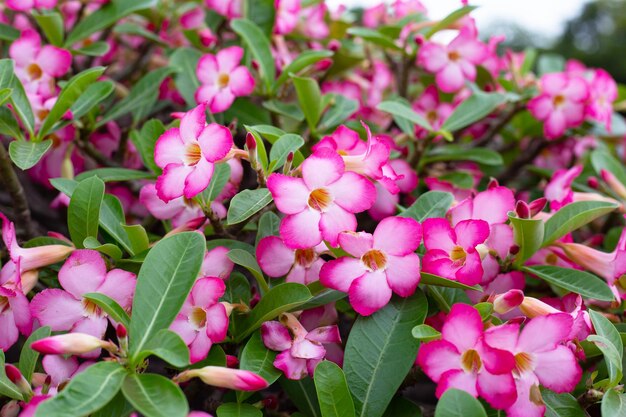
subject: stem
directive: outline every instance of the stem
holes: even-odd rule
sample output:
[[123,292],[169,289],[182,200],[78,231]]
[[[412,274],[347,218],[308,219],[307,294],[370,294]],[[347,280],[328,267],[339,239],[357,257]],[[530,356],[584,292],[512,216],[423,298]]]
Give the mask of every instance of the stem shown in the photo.
[[12,163],[6,150],[4,144],[0,142],[0,179],[6,188],[13,202],[16,222],[26,238],[32,238],[37,234],[34,226],[32,222],[30,209],[22,186],[13,168]]
[[492,125],[482,138],[472,143],[472,147],[476,148],[481,147],[487,144],[509,123],[524,107],[519,105],[515,105],[511,111],[496,123]]
[[550,142],[542,137],[541,139],[537,139],[515,160],[509,166],[503,173],[498,176],[498,182],[503,185],[516,178],[523,170],[524,166],[533,161],[541,152],[544,149],[550,144],[554,143],[556,142]]
[[210,206],[210,202],[207,204],[201,204],[202,209],[205,215],[209,220],[214,230],[215,234],[221,236],[229,238],[234,238],[224,227],[221,221],[217,216]]

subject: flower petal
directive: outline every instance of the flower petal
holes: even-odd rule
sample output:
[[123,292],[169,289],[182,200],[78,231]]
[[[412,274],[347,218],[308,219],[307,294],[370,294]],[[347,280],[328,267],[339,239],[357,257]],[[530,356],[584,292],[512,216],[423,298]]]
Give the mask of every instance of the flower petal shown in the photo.
[[392,292],[387,283],[384,272],[379,270],[374,272],[368,272],[353,281],[348,291],[350,303],[357,312],[364,316],[369,316],[383,307],[390,301]]
[[403,256],[415,252],[419,246],[422,238],[422,230],[420,224],[416,221],[410,218],[396,217],[388,217],[379,223],[373,235],[374,239],[374,247],[392,255]]
[[99,252],[94,250],[83,249],[81,250],[75,250],[67,259],[59,271],[58,276],[59,282],[63,288],[71,294],[77,299],[81,298],[83,294],[91,292],[97,292],[99,287],[104,283],[107,274],[106,265]]
[[83,308],[81,302],[75,298],[69,293],[59,289],[46,289],[35,296],[32,300],[30,306],[33,317],[37,319],[42,326],[50,326],[53,331],[68,331],[79,320],[83,318]]
[[304,161],[301,166],[303,179],[308,189],[312,190],[326,186],[335,182],[344,174],[345,166],[342,157],[332,150],[327,148],[321,148],[315,152]]
[[202,157],[211,162],[216,162],[226,157],[226,156],[233,146],[233,142],[232,135],[229,129],[215,123],[211,123],[202,129],[200,133],[199,132],[198,143],[202,150]]
[[286,214],[294,214],[299,213],[307,208],[308,201],[310,192],[302,179],[279,174],[271,174],[267,181],[267,186],[273,197],[279,211]]
[[299,213],[288,215],[281,221],[280,228],[280,233],[286,245],[291,248],[298,249],[307,249],[315,246],[322,241],[322,235],[319,229],[319,225],[321,217],[319,212],[311,209],[306,209]]
[[420,260],[418,254],[411,253],[405,256],[401,256],[387,255],[387,265],[385,271],[388,285],[394,292],[402,297],[408,297],[414,293],[420,281]]
[[257,246],[256,253],[257,260],[264,273],[271,277],[278,277],[285,276],[292,268],[294,264],[294,251],[286,246],[282,240],[282,239],[276,236],[269,236],[262,238]]

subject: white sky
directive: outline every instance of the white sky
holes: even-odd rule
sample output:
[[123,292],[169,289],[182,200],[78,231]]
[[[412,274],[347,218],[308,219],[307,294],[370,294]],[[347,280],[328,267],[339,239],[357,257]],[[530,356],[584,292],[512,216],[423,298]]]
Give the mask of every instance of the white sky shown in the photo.
[[[488,26],[492,23],[503,22],[513,22],[531,31],[547,37],[559,35],[566,21],[578,15],[582,7],[588,0],[470,0],[471,5],[481,6],[471,14],[475,17],[479,30]],[[461,0],[420,0],[429,9],[429,17],[436,19],[444,17],[452,11],[460,7]],[[379,4],[382,0],[325,0],[332,9],[341,4],[349,6],[362,6],[366,7]]]

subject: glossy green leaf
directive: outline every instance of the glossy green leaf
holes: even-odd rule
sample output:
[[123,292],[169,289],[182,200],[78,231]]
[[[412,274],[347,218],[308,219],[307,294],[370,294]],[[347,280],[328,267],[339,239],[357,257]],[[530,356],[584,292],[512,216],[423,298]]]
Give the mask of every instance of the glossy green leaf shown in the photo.
[[384,101],[378,105],[377,109],[388,113],[392,115],[409,121],[414,124],[419,126],[429,131],[433,131],[433,128],[428,121],[414,111],[410,106],[405,103],[397,101]]
[[401,217],[409,217],[421,222],[429,218],[444,217],[455,199],[449,192],[433,191],[428,191],[423,194],[409,207],[398,215]]
[[403,397],[397,396],[392,400],[383,417],[422,417],[422,413],[420,407],[414,403],[408,400]]
[[585,417],[588,415],[582,410],[575,397],[568,393],[557,394],[550,390],[541,387],[541,396],[546,407],[545,417]]
[[23,135],[19,126],[14,116],[8,108],[4,107],[0,107],[0,134],[5,135],[18,140],[24,141]]
[[312,297],[307,287],[301,284],[293,283],[284,283],[274,287],[262,297],[258,304],[251,311],[243,323],[242,330],[236,337],[237,341],[241,341],[261,326],[263,322],[271,320],[277,317],[282,313],[288,311],[305,303]]
[[124,397],[123,393],[120,391],[103,407],[99,410],[92,414],[91,417],[129,417],[134,410],[130,404]]
[[613,301],[613,295],[610,289],[604,281],[594,275],[584,271],[577,270],[548,265],[536,265],[522,268],[526,272],[531,273],[548,282],[572,292],[580,294],[581,296],[604,301]]
[[232,262],[245,268],[253,275],[259,285],[260,289],[263,294],[270,290],[263,274],[254,256],[249,252],[245,250],[235,248],[228,253],[228,257]]
[[618,385],[623,375],[623,366],[621,361],[620,354],[612,343],[605,337],[597,335],[591,335],[587,337],[586,341],[594,343],[598,349],[602,352],[608,369],[609,379],[609,387],[612,388]]
[[355,100],[349,99],[340,95],[333,95],[330,106],[324,114],[320,122],[320,130],[328,130],[334,128],[343,123],[359,109],[359,103]]
[[348,29],[347,33],[357,37],[359,37],[373,44],[380,46],[384,48],[389,49],[396,51],[402,51],[402,48],[395,43],[394,39],[376,30],[363,27],[352,27]]
[[291,74],[297,74],[304,69],[316,63],[325,58],[330,58],[333,54],[333,52],[326,50],[305,50],[286,66],[281,73],[272,86],[272,92],[276,93],[279,87],[289,80]]
[[10,142],[9,147],[9,155],[16,166],[23,170],[27,170],[33,167],[42,158],[52,145],[52,140],[47,140],[39,142],[20,140]]
[[109,243],[101,244],[96,238],[92,237],[87,237],[83,242],[83,247],[87,249],[91,249],[96,250],[110,257],[116,261],[121,259],[123,255],[121,249],[117,246],[113,244]]
[[387,406],[411,368],[417,353],[418,343],[411,334],[412,328],[424,322],[428,309],[428,303],[423,293],[419,289],[413,296],[406,298],[395,298],[386,306],[370,316],[358,318],[351,330],[345,349],[344,370],[349,386],[354,398],[357,414],[363,417],[379,417],[383,415]]
[[202,200],[206,202],[214,201],[219,195],[222,191],[230,179],[231,171],[230,165],[226,163],[219,163],[215,165],[213,174],[210,181],[209,185],[202,193]]
[[273,0],[243,0],[243,16],[256,24],[263,32],[269,39],[273,33],[276,12],[275,3]]
[[97,238],[101,205],[103,200],[105,188],[104,182],[98,177],[93,176],[80,181],[73,193],[68,208],[68,227],[71,239],[77,248],[83,248],[83,241],[88,237]]
[[267,188],[260,188],[262,189],[249,190],[245,190],[239,193],[231,200],[227,216],[227,223],[230,225],[239,223],[249,218],[269,204],[272,200],[272,196],[270,192]]
[[[611,360],[606,360],[609,373],[612,377],[611,380],[617,383],[620,379],[616,376],[623,374],[622,363],[624,346],[619,333],[614,324],[610,322],[607,318],[600,313],[590,309],[589,313],[592,323],[597,335],[602,337],[615,349],[611,349],[617,354],[617,358],[614,364]],[[601,348],[603,353],[606,351]]]
[[12,383],[6,375],[5,370],[5,358],[4,351],[0,349],[0,395],[10,398],[22,401],[24,399],[22,394],[16,385]]
[[57,395],[39,405],[36,410],[35,417],[65,417],[69,416],[78,417],[87,416],[103,407],[117,394],[121,387],[127,372],[118,362],[106,362],[95,363],[73,377],[65,388]]
[[62,46],[64,35],[64,26],[63,17],[58,12],[50,11],[39,13],[41,12],[32,11],[32,15],[50,43],[56,46]]
[[173,366],[178,368],[182,368],[190,364],[190,353],[188,347],[178,334],[168,329],[161,329],[148,341],[142,351],[140,356],[142,359],[151,355],[157,356]]
[[122,225],[126,233],[131,244],[132,249],[135,254],[141,253],[149,249],[149,239],[146,231],[139,223],[134,225]]
[[186,417],[189,411],[187,400],[181,388],[169,379],[163,376],[155,374],[128,374],[123,382],[122,391],[125,397],[140,413],[146,417]]
[[21,351],[18,366],[22,374],[27,381],[30,381],[37,364],[40,354],[40,353],[30,348],[31,344],[36,341],[44,338],[50,336],[52,330],[47,326],[43,326],[32,332],[26,341],[25,341]]
[[621,394],[613,390],[608,390],[604,395],[602,400],[601,409],[601,415],[604,417],[622,417],[626,415],[626,394],[622,393]]
[[271,85],[275,78],[276,71],[273,57],[268,39],[259,27],[251,21],[246,19],[236,19],[231,21],[231,28],[241,37],[256,60],[259,64],[259,72],[265,86],[265,90],[270,91]]
[[105,69],[104,67],[93,67],[81,72],[70,79],[62,89],[52,108],[46,117],[38,132],[38,137],[43,138],[51,131],[54,124],[62,118],[77,100],[87,89],[92,84],[101,76]]
[[490,166],[499,166],[503,164],[503,160],[500,154],[493,150],[485,148],[470,148],[470,149],[455,145],[450,145],[443,147],[438,147],[427,153],[425,157],[422,160],[424,164],[445,161],[471,161]]
[[1,89],[0,90],[0,107],[10,99],[12,93],[12,89],[10,88],[3,88]]
[[482,119],[490,114],[499,106],[507,101],[507,95],[500,93],[484,93],[476,90],[471,96],[463,101],[444,122],[441,129],[452,132],[457,131],[470,125]]
[[184,232],[165,238],[157,243],[148,253],[138,275],[135,295],[132,308],[133,313],[129,334],[130,340],[129,347],[133,359],[143,350],[148,342],[159,330],[168,328],[180,310],[192,287],[198,275],[205,253],[205,240],[202,235],[192,232]]
[[75,179],[79,181],[92,176],[96,176],[105,182],[113,182],[137,180],[153,178],[155,176],[148,172],[122,168],[99,168],[87,171],[86,171],[76,176]]
[[484,409],[484,408],[478,400],[466,392],[453,388],[447,390],[441,397],[438,402],[435,411],[435,417],[466,417],[470,416],[475,417],[488,417]]
[[71,105],[70,109],[72,112],[73,119],[79,119],[104,100],[114,91],[114,84],[110,81],[98,81],[88,86],[84,93]]
[[478,288],[466,285],[457,281],[452,280],[429,273],[421,272],[420,284],[432,285],[441,287],[454,288],[466,290],[477,290]]
[[255,246],[258,246],[259,241],[263,238],[269,236],[277,236],[279,233],[280,218],[273,211],[268,211],[262,215],[259,221],[258,230],[257,232]]
[[[152,42],[162,46],[168,46],[166,42],[155,33],[136,23],[129,22],[125,22],[116,24],[113,29],[113,33],[119,34],[123,34],[139,36],[151,41]],[[186,48],[177,48],[176,51],[178,51]]]
[[355,412],[354,404],[346,381],[344,373],[338,365],[332,362],[326,360],[321,362],[315,367],[314,380],[322,417],[355,417]]
[[20,36],[20,31],[12,26],[2,23],[0,23],[0,40],[3,40],[11,42],[19,38]]
[[519,267],[524,264],[524,262],[534,255],[541,247],[544,239],[544,222],[540,219],[523,219],[516,216],[515,213],[509,213],[509,218],[514,231],[514,236],[516,244],[519,246],[519,251],[515,256],[515,265]]
[[424,324],[419,325],[414,327],[411,332],[413,337],[420,341],[426,342],[439,339],[441,337],[441,333],[435,329],[428,325]]
[[[282,374],[278,369],[274,367],[273,363],[278,353],[267,348],[263,343],[260,332],[256,331],[250,338],[243,349],[239,357],[239,368],[253,372],[262,377],[267,381],[269,385],[273,384]],[[238,402],[242,402],[252,394],[251,392],[237,391],[237,398]]]
[[163,170],[154,162],[154,151],[156,142],[161,135],[165,132],[165,128],[162,122],[157,119],[152,119],[143,124],[140,131],[133,130],[130,135],[131,140],[137,149],[145,166],[153,172],[159,175]]
[[621,162],[618,160],[606,150],[598,148],[591,153],[590,161],[596,173],[601,176],[601,170],[606,170],[612,173],[622,184],[626,186],[626,170]]
[[130,325],[130,318],[127,312],[114,300],[108,296],[104,294],[100,293],[87,293],[82,296],[96,305],[100,308],[114,320],[119,323],[123,324],[128,329]]
[[460,19],[468,14],[476,8],[476,6],[465,6],[461,8],[454,11],[447,16],[436,24],[430,28],[430,29],[426,34],[426,38],[430,38],[436,33],[440,31],[448,28]]
[[98,32],[119,21],[125,17],[137,11],[150,8],[155,6],[157,0],[135,0],[131,1],[123,0],[112,0],[80,21],[72,30],[69,34],[65,42],[65,47],[70,47],[80,41],[88,37],[92,34]]
[[216,411],[218,417],[262,417],[263,413],[257,408],[249,404],[235,403],[226,403],[219,406]]
[[196,106],[195,94],[197,89],[201,86],[197,77],[196,72],[197,65],[202,53],[196,49],[184,47],[182,48],[177,48],[171,56],[169,61],[173,67],[177,69],[173,77],[177,89],[185,100],[188,106],[192,107]]
[[272,146],[269,157],[270,161],[269,171],[272,172],[284,165],[287,157],[290,152],[296,153],[300,147],[304,145],[304,140],[300,135],[294,134],[285,134],[278,139]]
[[95,57],[99,57],[104,55],[108,53],[110,49],[110,45],[104,41],[96,41],[80,48],[72,50],[74,54],[90,56]]
[[566,205],[560,209],[545,222],[545,235],[542,246],[546,246],[565,235],[618,208],[617,204],[601,201],[578,201]]
[[311,78],[292,76],[293,83],[295,88],[299,103],[308,125],[311,130],[315,131],[323,109],[321,103],[322,101],[320,89],[317,81]]
[[288,397],[305,417],[322,417],[321,411],[319,405],[314,383],[312,379],[309,376],[299,380],[290,380],[282,376],[279,381],[281,386],[286,393]]
[[305,120],[305,116],[303,112],[298,104],[276,100],[263,101],[262,106],[271,112],[276,114],[282,116],[292,119],[299,122]]
[[23,86],[19,79],[14,74],[14,62],[10,59],[0,59],[0,89],[10,88],[12,91],[9,101],[32,139],[34,130],[34,115],[28,97],[27,97]]
[[136,255],[133,249],[133,245],[129,238],[127,233],[123,226],[125,222],[125,217],[122,205],[118,198],[109,194],[105,194],[100,212],[100,226],[131,255]]

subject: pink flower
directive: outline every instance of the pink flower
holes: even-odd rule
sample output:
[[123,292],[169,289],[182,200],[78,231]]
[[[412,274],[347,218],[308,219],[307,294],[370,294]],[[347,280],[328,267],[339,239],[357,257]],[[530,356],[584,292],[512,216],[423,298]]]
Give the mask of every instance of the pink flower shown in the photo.
[[515,365],[514,373],[517,392],[517,401],[511,406],[507,408],[507,415],[511,417],[539,417],[544,415],[545,409],[539,391],[540,384],[553,391],[559,393],[569,392],[573,390],[580,379],[582,372],[572,351],[561,343],[566,341],[571,332],[573,320],[569,314],[559,313],[535,318],[529,321],[520,332],[518,323],[497,326],[489,329],[485,332],[485,342],[495,348],[505,350],[514,355]]
[[306,8],[301,11],[301,16],[304,20],[305,24],[303,26],[302,30],[305,35],[313,39],[325,39],[330,34],[330,29],[325,20],[327,10],[327,6],[322,2],[320,4]]
[[207,125],[205,119],[205,105],[201,104],[184,115],[180,124],[180,128],[170,128],[158,138],[155,148],[155,163],[164,170],[157,180],[156,187],[159,198],[166,202],[182,196],[191,199],[200,193],[209,185],[214,169],[214,163],[226,157],[233,145],[231,132],[226,127],[213,123]]
[[585,116],[585,103],[589,96],[589,89],[587,83],[582,77],[574,76],[564,73],[553,73],[542,76],[540,83],[541,94],[528,102],[528,109],[535,118],[544,122],[544,133],[548,139],[558,138],[564,134],[566,129],[580,125],[583,121]]
[[294,30],[298,22],[298,14],[301,7],[300,0],[275,0],[276,20],[274,29],[274,33],[281,35],[288,34]]
[[170,327],[170,329],[178,333],[189,347],[191,363],[199,362],[206,357],[213,343],[223,341],[227,333],[229,320],[225,307],[218,301],[225,291],[225,283],[218,277],[206,277],[197,280],[179,313]]
[[[99,252],[92,250],[75,250],[61,268],[58,274],[58,279],[62,289],[46,289],[36,295],[31,302],[31,310],[33,317],[37,319],[41,325],[50,326],[53,331],[69,331],[77,333],[85,333],[99,339],[103,338],[107,327],[107,314],[94,304],[83,297],[85,293],[97,292],[108,296],[113,299],[124,309],[130,309],[136,284],[135,274],[119,269],[114,269],[107,272],[106,265]],[[93,353],[96,357],[98,352]]]
[[454,93],[462,88],[465,80],[474,81],[476,77],[476,65],[481,64],[488,54],[486,45],[479,41],[475,30],[469,24],[462,28],[457,36],[446,46],[428,40],[420,47],[418,55],[418,65],[422,65],[427,72],[434,73],[437,87],[445,93]]
[[41,39],[39,35],[36,31],[28,29],[23,31],[20,38],[14,41],[11,45],[9,51],[9,55],[15,62],[15,70],[16,74],[24,83],[29,82],[33,82],[45,81],[46,77],[58,77],[62,76],[69,70],[72,61],[72,57],[69,51],[50,45],[41,46]]
[[323,343],[337,343],[341,341],[338,327],[334,325],[322,327],[307,331],[297,319],[291,313],[283,313],[280,318],[281,322],[275,321],[264,322],[260,329],[263,342],[268,349],[280,352],[274,362],[274,366],[282,371],[288,379],[299,380],[309,375],[313,376],[316,365],[324,359],[326,352]]
[[212,113],[219,113],[229,109],[236,97],[249,95],[254,91],[255,81],[247,67],[240,64],[244,52],[242,48],[237,46],[233,46],[220,50],[216,55],[206,54],[198,62],[196,73],[201,84],[196,93],[195,98],[198,103],[205,103]]
[[[399,194],[394,194],[386,187],[379,182],[375,184],[377,192],[377,198],[374,204],[368,212],[373,219],[378,221],[395,214],[397,209],[397,205],[401,202]],[[409,194],[418,186],[418,176],[411,166],[403,159],[390,160],[388,164],[399,177],[394,183],[398,188],[400,193]]]
[[200,273],[200,277],[218,277],[223,280],[228,279],[234,267],[234,263],[228,257],[229,249],[223,246],[218,246],[206,252],[201,268]]
[[286,276],[286,282],[294,282],[306,285],[319,279],[319,272],[325,261],[319,256],[327,248],[321,243],[314,248],[298,249],[292,249],[287,246],[280,237],[274,236],[267,236],[260,240],[256,250],[256,254],[259,265],[265,274],[275,278]]
[[477,310],[468,305],[459,303],[452,306],[450,312],[446,318],[441,331],[442,339],[429,342],[421,346],[418,353],[417,363],[430,378],[437,383],[436,396],[440,397],[445,391],[451,388],[463,390],[475,397],[481,396],[487,400],[491,406],[497,409],[504,409],[510,407],[516,400],[516,393],[514,380],[511,372],[515,366],[514,358],[510,352],[492,347],[486,343],[483,334],[483,323]]
[[46,355],[42,360],[42,365],[44,370],[51,378],[51,387],[54,387],[55,392],[57,387],[68,381],[73,377],[81,372],[94,363],[91,361],[86,361],[80,364],[79,363],[76,357],[72,356],[66,357],[59,355]]
[[[417,113],[421,115],[430,123],[434,130],[439,130],[445,121],[453,111],[454,107],[452,104],[440,101],[437,89],[434,85],[431,85],[426,88],[422,94],[413,104],[413,109]],[[418,126],[416,126],[416,134],[420,137],[426,137],[429,132]]]
[[365,27],[372,28],[376,28],[380,25],[386,20],[387,16],[387,5],[381,2],[381,3],[375,6],[370,7],[364,10],[363,15],[363,23]]
[[353,172],[347,172],[343,159],[335,152],[329,149],[320,149],[315,152],[301,164],[302,178],[296,178],[274,173],[268,178],[267,185],[279,210],[287,215],[281,222],[280,232],[287,246],[296,249],[304,249],[314,247],[324,240],[336,247],[339,232],[356,230],[357,222],[354,214],[367,210],[374,203],[376,194],[374,185],[364,177]]
[[346,232],[341,233],[338,240],[341,248],[354,257],[343,257],[329,262],[323,266],[320,272],[320,282],[327,287],[348,293],[353,308],[363,316],[370,315],[386,305],[389,301],[393,292],[403,297],[408,297],[414,293],[420,281],[420,259],[415,252],[421,242],[422,234],[421,225],[411,218],[389,217],[380,222],[373,234]]
[[0,273],[0,330],[0,349],[6,352],[17,340],[20,333],[25,336],[29,335],[32,329],[33,321],[30,312],[28,300],[22,290],[22,281],[18,260],[17,267],[13,268],[11,273],[9,264],[5,265]]
[[249,391],[254,391],[266,388],[268,385],[267,381],[260,376],[252,372],[244,370],[230,369],[225,367],[211,366],[207,366],[202,368],[186,370],[173,378],[174,382],[184,382],[195,377],[199,378],[206,384],[218,387],[236,390]]
[[65,334],[52,336],[37,340],[31,343],[31,348],[39,353],[58,355],[80,355],[92,357],[98,357],[101,348],[115,350],[116,346],[111,342],[104,341],[99,338],[86,333],[75,332]]
[[6,5],[9,9],[17,11],[30,11],[33,9],[51,9],[55,7],[57,3],[57,0],[6,0]]
[[483,244],[489,236],[489,224],[482,220],[465,220],[458,223],[455,227],[451,228],[447,220],[439,218],[425,219],[423,224],[424,244],[427,251],[424,256],[422,271],[439,275],[443,277],[455,280],[468,285],[473,285],[480,282],[484,273],[481,261],[481,256],[477,249],[477,245]]
[[195,201],[186,199],[183,196],[172,199],[168,202],[165,202],[158,197],[157,189],[155,184],[150,183],[145,185],[141,188],[139,197],[140,201],[155,218],[162,220],[171,220],[174,227],[178,227],[193,219],[204,218],[204,214],[200,206]]
[[579,176],[583,169],[582,165],[576,165],[568,170],[564,169],[558,170],[553,174],[552,178],[546,187],[544,193],[545,197],[550,203],[550,208],[555,211],[568,204],[573,202],[574,196],[571,186],[574,180]]
[[586,111],[589,116],[605,124],[607,130],[611,131],[611,123],[613,111],[613,103],[617,98],[618,94],[617,85],[615,81],[608,72],[602,69],[596,69],[590,82],[590,100]]
[[242,0],[204,0],[208,8],[213,10],[229,19],[241,17],[242,13]]
[[483,220],[492,225],[504,223],[508,221],[508,212],[515,210],[515,200],[513,192],[509,189],[503,186],[495,186],[477,194],[473,197],[467,198],[449,210],[452,225],[456,225],[463,220]]

